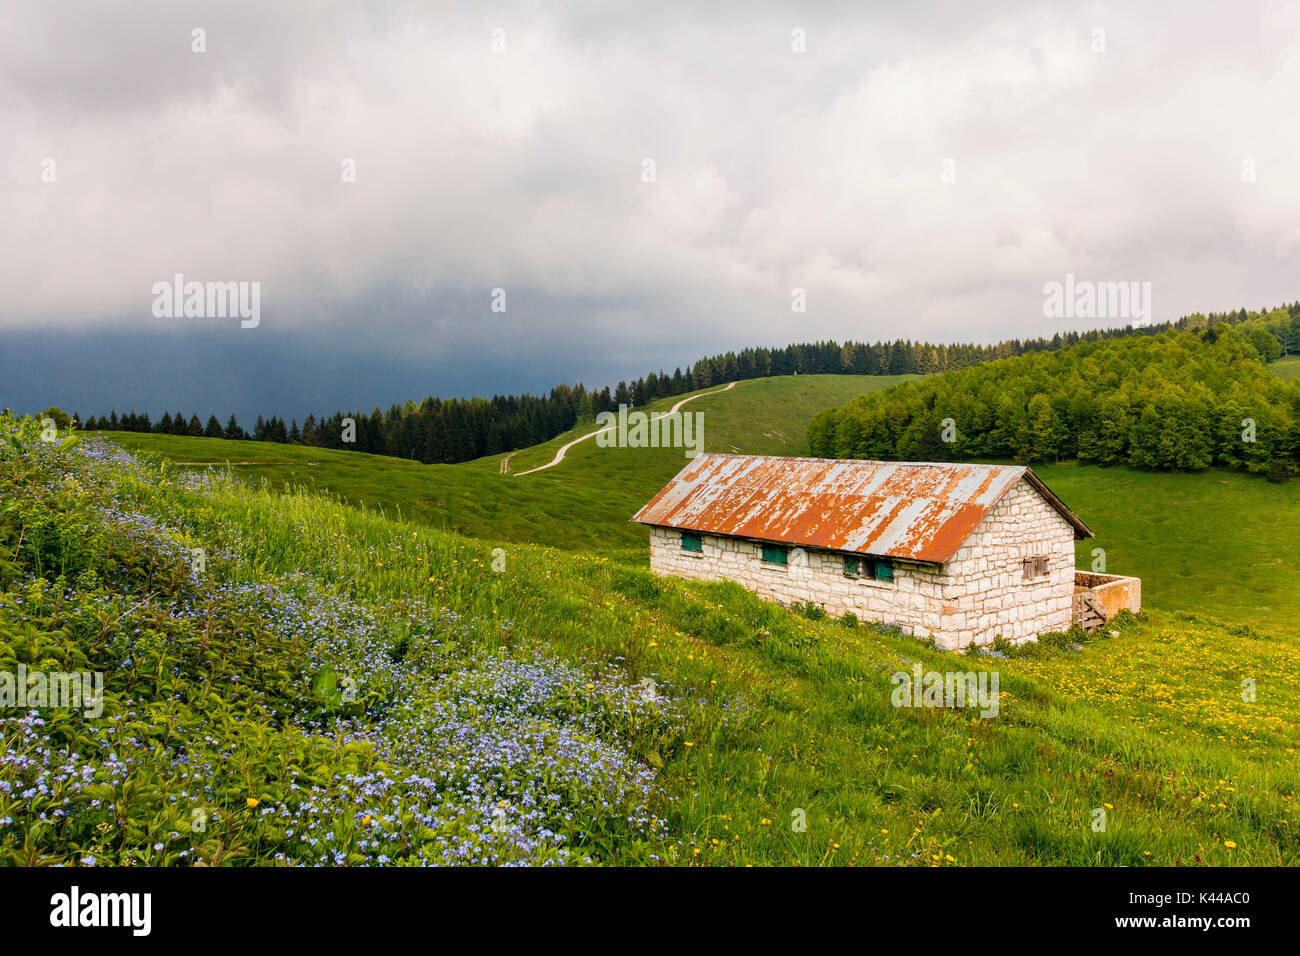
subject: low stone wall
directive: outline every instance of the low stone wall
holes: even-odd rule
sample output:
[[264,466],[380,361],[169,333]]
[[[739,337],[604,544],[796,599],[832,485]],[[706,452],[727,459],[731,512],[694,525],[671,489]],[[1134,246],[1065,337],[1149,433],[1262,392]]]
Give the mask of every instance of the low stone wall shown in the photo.
[[1135,614],[1141,611],[1141,578],[1080,571],[1075,571],[1075,588],[1085,588],[1093,597],[1093,604],[1101,610],[1107,621],[1123,610],[1128,610]]
[[759,542],[711,535],[702,535],[703,552],[682,551],[679,531],[654,527],[650,529],[652,570],[696,580],[734,580],[762,597],[788,604],[807,601],[820,605],[829,614],[838,618],[850,610],[861,619],[895,625],[905,633],[927,636],[940,632],[942,624],[942,592],[947,580],[941,570],[896,563],[892,583],[844,576],[842,554],[815,550],[791,549],[787,567],[763,564]]

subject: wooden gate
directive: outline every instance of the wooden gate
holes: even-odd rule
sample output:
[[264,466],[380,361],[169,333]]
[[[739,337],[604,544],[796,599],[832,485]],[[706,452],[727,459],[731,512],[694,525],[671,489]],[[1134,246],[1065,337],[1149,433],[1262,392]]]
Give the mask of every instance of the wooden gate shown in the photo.
[[1106,619],[1101,602],[1097,594],[1091,590],[1081,590],[1075,592],[1073,599],[1073,621],[1087,630],[1092,630],[1102,625]]

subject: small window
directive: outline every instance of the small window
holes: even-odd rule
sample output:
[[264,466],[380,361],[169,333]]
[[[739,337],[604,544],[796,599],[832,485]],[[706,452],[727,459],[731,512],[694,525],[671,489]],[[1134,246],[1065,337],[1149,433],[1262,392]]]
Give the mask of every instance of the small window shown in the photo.
[[870,579],[885,582],[892,582],[894,578],[892,565],[889,561],[881,559],[863,558],[852,556],[843,556],[844,574],[849,577]]
[[784,546],[764,544],[761,547],[761,553],[762,563],[785,567],[787,564],[788,548]]
[[1049,570],[1048,565],[1048,559],[1046,555],[1039,555],[1022,559],[1023,580],[1030,580],[1047,575]]
[[683,531],[681,534],[681,550],[698,553],[702,553],[702,536],[698,533]]

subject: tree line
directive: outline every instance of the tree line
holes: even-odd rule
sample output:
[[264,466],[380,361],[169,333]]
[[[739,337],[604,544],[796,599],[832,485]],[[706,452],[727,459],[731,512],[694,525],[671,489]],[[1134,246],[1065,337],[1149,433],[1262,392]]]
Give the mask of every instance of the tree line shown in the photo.
[[1214,466],[1244,469],[1280,481],[1296,473],[1300,454],[1300,382],[1285,383],[1263,363],[1287,347],[1283,337],[1296,331],[1293,313],[1283,322],[1270,313],[1185,323],[1185,328],[1074,345],[1051,353],[1025,355],[896,386],[860,397],[818,415],[808,428],[811,454],[821,457],[937,461],[1008,459],[1026,463],[1074,459],[1104,464],[1121,463],[1148,469],[1199,470]]
[[823,341],[776,348],[753,348],[707,357],[671,374],[661,371],[590,392],[583,383],[556,386],[546,396],[519,395],[447,400],[431,397],[365,413],[336,411],[330,416],[309,414],[302,424],[279,416],[259,417],[251,430],[245,430],[232,414],[224,425],[212,414],[204,425],[197,414],[166,413],[156,422],[134,411],[90,418],[81,426],[88,429],[118,430],[293,443],[403,457],[426,462],[460,462],[538,444],[623,405],[636,406],[734,381],[789,374],[927,374],[971,368],[984,363],[1031,354],[1055,352],[1082,344],[1132,336],[1151,336],[1161,331],[1260,321],[1258,349],[1279,354],[1300,353],[1300,306],[1300,302],[1269,313],[1236,312],[1191,316],[1145,329],[1128,328],[1059,333],[1050,338],[1015,339],[993,344],[940,344],[902,340],[873,343]]

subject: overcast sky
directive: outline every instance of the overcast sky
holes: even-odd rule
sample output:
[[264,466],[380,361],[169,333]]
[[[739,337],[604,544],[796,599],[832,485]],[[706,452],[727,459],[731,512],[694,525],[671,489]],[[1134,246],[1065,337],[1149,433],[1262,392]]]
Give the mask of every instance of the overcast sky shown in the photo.
[[[1057,3],[741,4],[339,3],[6,0],[0,45],[0,399],[16,407],[54,403],[92,414],[110,407],[299,415],[425,396],[541,390],[562,380],[604,384],[727,349],[830,338],[986,341],[1122,322],[1045,318],[1043,285],[1072,273],[1081,280],[1150,282],[1155,321],[1194,311],[1272,305],[1300,297],[1300,5],[1292,3]],[[155,317],[153,285],[180,273],[189,281],[260,282],[260,325],[241,329],[238,319]],[[806,312],[792,312],[793,289],[805,289]],[[505,289],[505,312],[493,312],[493,289]]]

